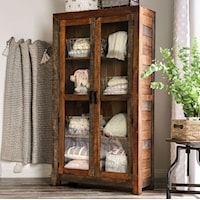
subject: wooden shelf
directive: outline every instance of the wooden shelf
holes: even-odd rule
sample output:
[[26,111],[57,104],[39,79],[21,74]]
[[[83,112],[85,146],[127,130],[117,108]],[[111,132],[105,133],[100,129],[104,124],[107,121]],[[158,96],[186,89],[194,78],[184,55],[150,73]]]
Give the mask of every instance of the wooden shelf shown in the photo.
[[88,57],[66,57],[66,60],[73,61],[79,61],[88,60],[89,62],[90,58]]
[[76,134],[72,135],[74,134],[69,134],[65,133],[65,137],[68,138],[81,138],[88,139],[89,137],[89,135],[82,135],[84,134],[80,135],[74,135]]
[[89,97],[88,94],[66,94],[65,96],[65,100],[68,101],[89,101]]
[[129,97],[129,95],[125,94],[121,94],[123,95],[101,95],[101,101],[127,101]]

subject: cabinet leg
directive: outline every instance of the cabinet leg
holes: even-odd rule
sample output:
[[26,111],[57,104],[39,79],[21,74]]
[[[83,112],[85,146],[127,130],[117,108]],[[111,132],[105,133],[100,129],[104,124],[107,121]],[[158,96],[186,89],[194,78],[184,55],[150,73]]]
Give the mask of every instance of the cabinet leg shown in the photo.
[[55,186],[61,185],[61,179],[60,175],[56,174],[52,174],[51,177],[51,183],[54,187]]

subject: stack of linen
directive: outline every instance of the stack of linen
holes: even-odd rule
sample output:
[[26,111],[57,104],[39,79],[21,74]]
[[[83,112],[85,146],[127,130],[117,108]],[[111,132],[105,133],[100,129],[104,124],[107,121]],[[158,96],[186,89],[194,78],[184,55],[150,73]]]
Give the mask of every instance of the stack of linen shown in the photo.
[[114,94],[127,94],[128,84],[128,82],[127,77],[121,76],[115,76],[113,77],[109,80],[105,89],[103,93],[107,95]]

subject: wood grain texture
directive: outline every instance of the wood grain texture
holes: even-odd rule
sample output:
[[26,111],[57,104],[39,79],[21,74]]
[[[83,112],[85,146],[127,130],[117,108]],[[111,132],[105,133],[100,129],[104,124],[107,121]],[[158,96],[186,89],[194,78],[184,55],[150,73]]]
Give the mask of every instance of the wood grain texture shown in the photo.
[[[133,194],[141,194],[143,188],[147,186],[153,187],[153,100],[154,100],[152,91],[149,86],[151,79],[141,79],[140,75],[144,67],[151,64],[154,54],[154,12],[139,6],[130,6],[126,7],[106,9],[73,13],[62,13],[54,14],[54,35],[57,36],[54,40],[54,54],[57,59],[55,63],[59,72],[59,96],[57,95],[60,109],[55,111],[59,112],[59,119],[53,119],[59,123],[58,130],[53,131],[56,144],[54,144],[54,155],[58,158],[53,158],[53,177],[53,182],[57,183],[65,177],[68,181],[73,182],[101,185],[105,187],[113,185],[132,189]],[[128,166],[127,173],[116,173],[103,171],[99,170],[101,141],[100,136],[100,115],[110,118],[119,113],[127,113],[127,136],[122,141],[127,153],[128,161]],[[63,169],[65,162],[64,156],[65,144],[65,140],[68,141],[69,137],[65,138],[65,116],[81,115],[83,113],[89,113],[90,119],[90,130],[88,139],[89,147],[89,170]],[[124,61],[116,59],[111,59],[101,55],[101,39],[108,39],[109,35],[118,31],[126,31],[128,36],[127,51],[127,55]],[[92,95],[84,95],[80,97],[74,94],[74,86],[71,84],[70,77],[78,68],[90,70],[90,91]],[[90,38],[90,54],[88,58],[72,58],[67,54],[66,47],[66,40],[73,38],[80,38],[82,37]],[[128,91],[126,95],[104,95],[102,91],[104,84],[113,76],[127,76],[128,82]],[[148,148],[143,148],[144,143],[148,144]],[[54,179],[58,177],[57,182]]]
[[[106,187],[76,185],[54,186],[50,185],[50,178],[26,178],[22,179],[22,178],[5,178],[0,180],[0,198],[3,199],[62,199],[165,199],[166,197],[165,192],[165,188],[161,187],[157,187],[156,189],[152,190],[144,190],[141,195],[132,195],[129,191],[122,188],[114,189]],[[172,197],[178,199],[184,198],[187,199],[194,199],[198,198],[198,195],[193,195],[173,194]]]

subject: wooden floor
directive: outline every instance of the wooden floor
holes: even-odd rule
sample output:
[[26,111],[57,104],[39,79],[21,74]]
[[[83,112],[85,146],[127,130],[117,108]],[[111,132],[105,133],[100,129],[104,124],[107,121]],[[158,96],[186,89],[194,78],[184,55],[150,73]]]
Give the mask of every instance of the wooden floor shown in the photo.
[[[132,195],[130,191],[125,191],[117,189],[89,186],[71,186],[67,185],[63,186],[50,186],[50,179],[28,179],[30,178],[22,179],[0,179],[0,198],[6,199],[10,198],[11,199],[15,198],[19,199],[42,199],[46,198],[51,199],[165,199],[166,197],[165,193],[165,189],[161,187],[158,187],[153,190],[147,190],[147,189],[143,191],[142,195]],[[194,195],[172,194],[172,198],[180,199],[184,198],[189,199],[199,199],[199,195]]]

